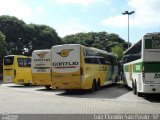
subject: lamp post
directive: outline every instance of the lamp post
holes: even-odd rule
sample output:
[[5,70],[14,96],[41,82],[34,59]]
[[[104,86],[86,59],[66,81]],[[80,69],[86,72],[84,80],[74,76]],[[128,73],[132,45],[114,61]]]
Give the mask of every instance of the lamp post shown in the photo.
[[135,14],[135,11],[127,12],[129,11],[125,11],[121,14],[126,15],[128,15],[128,49],[129,47],[129,15],[133,14],[134,12]]

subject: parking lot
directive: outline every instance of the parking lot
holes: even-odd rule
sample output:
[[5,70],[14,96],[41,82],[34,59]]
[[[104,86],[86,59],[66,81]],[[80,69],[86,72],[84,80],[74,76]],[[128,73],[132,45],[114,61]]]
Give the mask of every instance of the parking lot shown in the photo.
[[27,86],[12,84],[1,84],[0,87],[0,113],[27,114],[100,114],[119,113],[123,113],[136,114],[134,113],[143,114],[149,114],[160,113],[160,99],[159,95],[140,97],[135,96],[129,88],[124,87],[124,85],[120,83],[115,86],[111,85],[104,87],[99,91],[92,93],[88,91],[76,91],[70,94],[63,91],[51,90],[47,90],[42,86]]

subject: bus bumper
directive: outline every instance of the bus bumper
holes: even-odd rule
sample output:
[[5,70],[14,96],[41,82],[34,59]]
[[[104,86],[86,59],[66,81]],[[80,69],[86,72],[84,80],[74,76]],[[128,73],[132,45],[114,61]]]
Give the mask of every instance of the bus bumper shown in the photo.
[[141,87],[143,88],[138,92],[143,93],[160,93],[160,84],[145,84]]
[[51,85],[51,79],[49,80],[32,80],[32,85]]
[[70,89],[82,89],[82,87],[80,83],[52,83],[52,86],[51,84],[52,89],[59,89],[63,90]]

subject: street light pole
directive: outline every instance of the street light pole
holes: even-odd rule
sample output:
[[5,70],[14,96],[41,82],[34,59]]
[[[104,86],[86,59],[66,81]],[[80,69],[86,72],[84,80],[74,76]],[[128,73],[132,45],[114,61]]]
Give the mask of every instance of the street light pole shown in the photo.
[[125,11],[121,14],[126,15],[127,13],[128,17],[128,49],[129,47],[129,15],[133,14],[134,12],[135,14],[135,11],[127,12],[129,11]]

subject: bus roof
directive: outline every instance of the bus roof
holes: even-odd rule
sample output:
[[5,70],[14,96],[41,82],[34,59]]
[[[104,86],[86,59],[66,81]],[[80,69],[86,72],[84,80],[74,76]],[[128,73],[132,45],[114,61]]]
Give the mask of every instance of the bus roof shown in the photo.
[[[153,35],[160,35],[160,32],[154,32],[152,33],[147,33],[142,37],[146,36]],[[134,44],[123,53],[124,55],[126,53],[131,49],[143,39],[141,39],[136,43]]]
[[143,39],[140,40],[136,43],[134,44],[123,53],[124,55],[126,53],[131,49],[142,40]]
[[80,44],[62,44],[60,45],[54,45],[52,48],[56,46],[58,47],[59,46],[74,46],[72,45],[79,46],[84,46]]
[[64,44],[60,45],[56,45],[52,47],[52,48],[56,46],[58,47],[59,46],[66,46],[64,45],[69,46],[75,45],[80,46],[81,46],[88,49],[94,50],[101,53],[109,55],[115,57],[117,57],[117,55],[110,53],[104,50],[101,50],[97,48],[91,47],[87,47],[83,45],[79,44]]
[[116,57],[118,56],[112,53],[106,52],[108,51],[98,49],[93,47],[87,47],[93,50],[95,50],[101,53],[105,54]]
[[30,56],[18,55],[7,55],[3,57],[7,57],[14,56],[19,57],[32,57]]
[[49,49],[43,49],[41,50],[35,50],[32,52],[36,52],[47,51],[52,51]]

